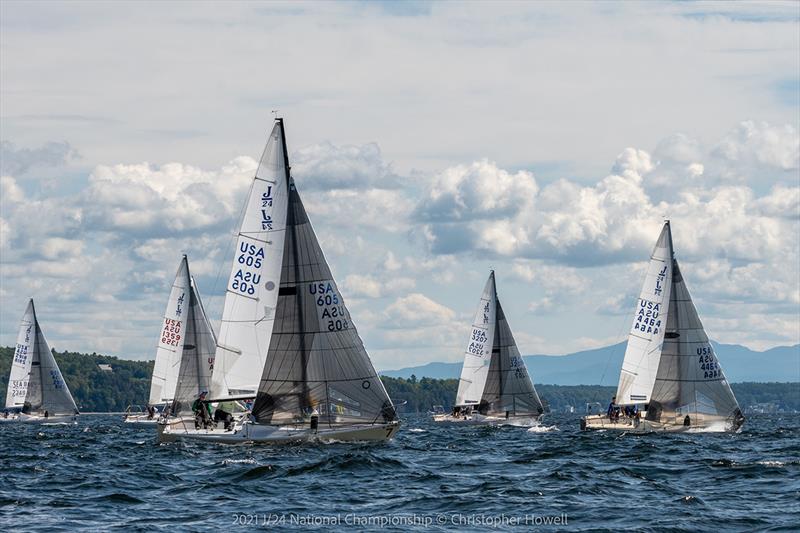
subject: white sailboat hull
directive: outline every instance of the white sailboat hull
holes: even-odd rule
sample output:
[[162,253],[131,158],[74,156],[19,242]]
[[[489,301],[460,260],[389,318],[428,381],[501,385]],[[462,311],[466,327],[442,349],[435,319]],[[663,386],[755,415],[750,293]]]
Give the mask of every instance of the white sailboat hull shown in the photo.
[[741,425],[737,426],[728,420],[718,417],[706,417],[702,419],[696,418],[693,424],[683,425],[683,418],[677,417],[673,420],[659,422],[647,420],[643,417],[638,420],[622,417],[613,423],[606,415],[592,415],[581,418],[581,430],[603,430],[620,431],[633,433],[680,432],[727,432],[738,433],[741,429]]
[[151,427],[155,427],[158,421],[157,417],[150,418],[146,415],[140,415],[126,416],[123,423],[138,426]]
[[181,440],[203,441],[227,444],[256,443],[265,443],[282,444],[303,442],[372,441],[383,441],[393,438],[401,424],[397,421],[381,424],[358,424],[336,427],[321,427],[313,431],[307,426],[277,426],[257,424],[248,422],[236,426],[230,432],[220,428],[210,429],[195,429],[187,424],[179,425],[159,424],[159,440],[166,442]]
[[77,415],[51,415],[47,417],[39,415],[30,415],[21,413],[17,420],[22,423],[45,424],[45,423],[52,424],[58,423],[63,424],[77,423]]
[[470,415],[456,416],[449,414],[439,414],[433,415],[433,421],[441,423],[450,423],[468,425],[492,425],[496,426],[505,425],[524,427],[531,427],[539,425],[540,417],[536,416],[511,416],[507,418],[503,416],[486,416],[475,413]]

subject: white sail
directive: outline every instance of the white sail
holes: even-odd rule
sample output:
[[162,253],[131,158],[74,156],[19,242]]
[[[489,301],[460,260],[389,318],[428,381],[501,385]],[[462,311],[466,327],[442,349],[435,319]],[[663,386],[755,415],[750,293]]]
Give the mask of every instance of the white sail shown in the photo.
[[634,313],[634,320],[629,336],[616,395],[616,403],[620,405],[643,404],[650,400],[659,365],[666,326],[672,281],[672,266],[673,248],[669,221],[666,221],[652,253],[645,280]]
[[496,315],[496,289],[494,272],[492,271],[487,281],[474,319],[469,339],[465,350],[464,359],[456,400],[456,406],[476,405],[480,403],[486,383],[492,356],[492,349],[495,335]]
[[247,198],[239,233],[230,276],[227,284],[224,306],[217,343],[211,390],[212,398],[221,398],[246,394],[256,394],[266,358],[275,317],[286,227],[288,167],[282,130],[277,123],[271,133]]
[[190,282],[187,259],[184,255],[179,266],[170,294],[162,322],[155,362],[152,375],[149,399],[150,405],[171,402],[174,396],[185,338],[186,322],[189,305]]
[[6,409],[18,409],[23,407],[27,393],[36,338],[34,302],[31,298],[21,321],[9,377],[6,399]]

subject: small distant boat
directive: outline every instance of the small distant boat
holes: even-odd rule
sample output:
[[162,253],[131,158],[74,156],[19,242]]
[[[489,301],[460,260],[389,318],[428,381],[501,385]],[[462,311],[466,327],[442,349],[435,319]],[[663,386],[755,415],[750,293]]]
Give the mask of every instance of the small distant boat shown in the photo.
[[[130,424],[155,426],[161,416],[170,417],[170,423],[180,422],[176,418],[185,417],[192,418],[191,404],[200,392],[209,390],[216,342],[213,330],[206,315],[194,280],[190,273],[188,258],[184,255],[177,271],[161,326],[157,351],[151,382],[148,408],[140,414],[126,413],[125,423]],[[164,406],[160,414],[157,405]]]
[[739,431],[745,419],[733,394],[695,308],[674,254],[670,222],[666,221],[652,253],[645,280],[637,304],[619,379],[618,389],[607,414],[592,415],[582,418],[581,429],[606,429],[633,432],[677,431]]
[[[331,273],[290,173],[283,121],[280,117],[275,123],[254,179],[237,248],[237,256],[228,286],[225,305],[226,310],[239,307],[244,315],[239,323],[227,324],[225,311],[218,341],[217,357],[222,356],[225,366],[215,365],[210,402],[242,399],[253,388],[258,388],[251,415],[227,429],[220,427],[199,428],[159,425],[159,436],[162,441],[186,439],[228,443],[260,442],[281,443],[304,441],[379,441],[391,438],[399,427],[395,409],[369,358]],[[251,373],[257,357],[264,357],[258,380]],[[276,272],[280,273],[277,285],[270,277]],[[245,223],[255,227],[251,232],[245,232]]]
[[6,408],[0,421],[15,421],[37,423],[69,423],[76,422],[79,411],[40,327],[36,316],[33,298],[29,302],[21,322],[10,373],[6,399]]
[[544,411],[542,403],[535,389],[519,351],[497,295],[494,270],[492,271],[486,284],[476,313],[466,350],[455,405],[452,413],[447,414],[439,413],[433,415],[434,421],[497,425],[502,424],[525,426],[537,425]]

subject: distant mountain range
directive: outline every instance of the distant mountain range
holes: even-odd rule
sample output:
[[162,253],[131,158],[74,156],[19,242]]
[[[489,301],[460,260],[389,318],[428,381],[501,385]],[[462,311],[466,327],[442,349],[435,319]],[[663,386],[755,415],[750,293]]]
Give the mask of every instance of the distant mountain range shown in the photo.
[[[559,356],[545,355],[524,355],[525,363],[535,383],[562,385],[616,385],[626,346],[625,342],[616,345]],[[762,352],[754,351],[740,345],[721,344],[711,341],[729,382],[800,382],[800,345],[777,347]],[[462,363],[448,363],[434,362],[420,366],[379,372],[383,376],[409,378],[412,374],[419,378],[426,377],[442,379],[459,377]]]

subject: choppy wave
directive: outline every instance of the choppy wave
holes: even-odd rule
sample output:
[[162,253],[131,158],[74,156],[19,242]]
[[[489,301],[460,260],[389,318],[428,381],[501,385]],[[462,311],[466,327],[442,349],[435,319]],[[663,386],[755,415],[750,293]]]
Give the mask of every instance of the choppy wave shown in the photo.
[[[115,416],[82,416],[78,426],[39,426],[6,423],[0,426],[0,529],[56,531],[92,530],[195,531],[223,528],[366,530],[437,530],[482,531],[514,528],[551,529],[563,525],[552,521],[562,516],[569,530],[757,530],[794,528],[800,521],[797,495],[800,491],[800,415],[759,415],[751,417],[740,434],[713,433],[691,434],[624,435],[614,432],[581,432],[575,415],[550,415],[543,425],[531,427],[488,427],[433,423],[423,416],[408,417],[395,440],[380,445],[343,443],[278,446],[228,446],[200,443],[157,444],[153,428],[125,425]],[[632,511],[657,508],[658,513]]]

